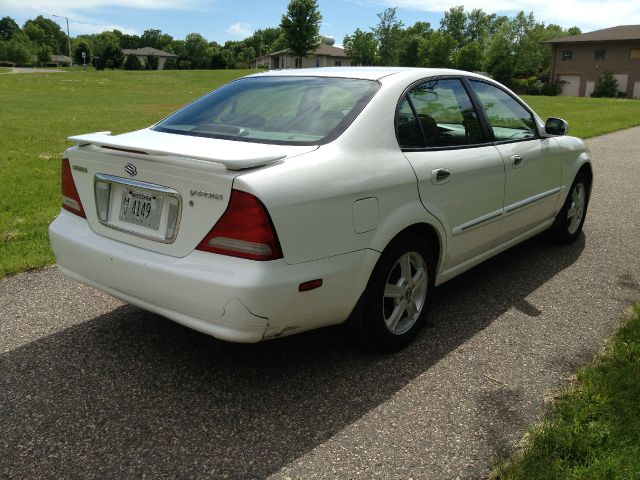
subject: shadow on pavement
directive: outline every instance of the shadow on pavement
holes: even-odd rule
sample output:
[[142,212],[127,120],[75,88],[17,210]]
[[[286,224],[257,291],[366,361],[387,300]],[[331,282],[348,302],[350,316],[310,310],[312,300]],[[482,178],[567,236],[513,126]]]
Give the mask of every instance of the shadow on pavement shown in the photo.
[[586,243],[583,235],[575,245],[557,248],[538,237],[514,248],[438,288],[430,324],[409,348],[390,356],[375,355],[354,347],[335,327],[253,346],[223,343],[136,308],[127,306],[0,356],[0,478],[60,477],[73,478],[159,477],[184,478],[263,478],[309,451],[386,400],[452,350],[476,334],[513,306],[534,318],[540,313],[525,300],[528,295],[578,258]]

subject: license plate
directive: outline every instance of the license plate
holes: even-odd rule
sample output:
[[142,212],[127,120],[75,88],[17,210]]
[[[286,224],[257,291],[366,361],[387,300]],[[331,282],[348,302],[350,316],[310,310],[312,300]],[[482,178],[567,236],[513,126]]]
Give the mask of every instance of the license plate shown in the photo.
[[163,202],[163,196],[158,194],[137,190],[129,189],[123,191],[120,209],[119,218],[122,221],[141,226],[158,231]]

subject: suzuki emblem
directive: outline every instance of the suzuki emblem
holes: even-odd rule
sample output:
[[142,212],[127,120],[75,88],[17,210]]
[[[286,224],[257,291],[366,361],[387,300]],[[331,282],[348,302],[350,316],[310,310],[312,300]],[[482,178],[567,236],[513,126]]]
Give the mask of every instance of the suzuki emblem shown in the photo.
[[133,176],[137,175],[137,169],[133,164],[129,163],[124,166],[124,168],[125,172],[131,176]]

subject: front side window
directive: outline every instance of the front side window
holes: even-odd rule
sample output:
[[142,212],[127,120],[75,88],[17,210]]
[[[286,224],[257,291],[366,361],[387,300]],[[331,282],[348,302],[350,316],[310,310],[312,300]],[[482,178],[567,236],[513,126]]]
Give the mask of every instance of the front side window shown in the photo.
[[[430,147],[452,147],[478,144],[484,141],[481,124],[471,101],[467,93],[459,79],[435,79],[420,84],[410,90],[399,106],[396,124],[399,142],[402,148],[414,148],[415,125],[419,128],[424,136],[423,146]],[[411,109],[412,104],[417,116],[417,121]]]
[[485,111],[493,131],[494,135],[496,141],[518,140],[534,138],[537,136],[535,120],[530,112],[521,104],[505,91],[493,85],[483,82],[471,80],[470,84],[478,97]]
[[378,82],[367,80],[321,77],[306,77],[266,76],[245,78],[230,83],[201,98],[154,126],[154,130],[168,133],[254,142],[296,145],[312,145],[324,143],[337,137],[356,117],[379,88]]

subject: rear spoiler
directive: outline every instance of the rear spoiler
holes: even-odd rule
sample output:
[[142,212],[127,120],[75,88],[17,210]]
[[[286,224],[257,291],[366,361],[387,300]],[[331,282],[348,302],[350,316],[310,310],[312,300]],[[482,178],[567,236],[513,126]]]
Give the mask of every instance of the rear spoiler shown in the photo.
[[193,153],[169,146],[161,149],[153,148],[148,148],[137,141],[129,141],[112,136],[110,131],[106,131],[68,137],[69,140],[75,142],[81,147],[91,145],[101,148],[113,149],[131,153],[143,154],[155,156],[169,156],[193,159],[207,161],[217,163],[222,165],[228,170],[241,170],[270,164],[281,160],[287,156],[286,154],[258,156],[247,158],[223,158],[213,155],[203,155],[202,152]]

